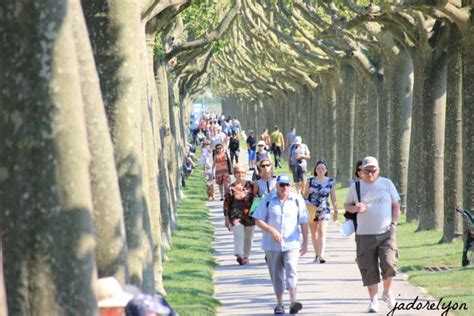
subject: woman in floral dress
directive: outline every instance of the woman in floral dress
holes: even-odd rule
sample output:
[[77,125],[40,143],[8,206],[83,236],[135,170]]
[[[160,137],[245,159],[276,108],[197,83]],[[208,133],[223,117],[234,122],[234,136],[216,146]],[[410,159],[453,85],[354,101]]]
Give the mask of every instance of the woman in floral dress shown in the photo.
[[314,177],[310,178],[306,186],[305,195],[308,202],[316,207],[316,211],[314,217],[310,222],[310,228],[313,245],[316,255],[314,262],[317,263],[325,263],[324,255],[326,243],[326,233],[331,211],[329,203],[329,195],[334,209],[333,220],[336,221],[338,212],[335,190],[335,180],[328,177],[328,167],[325,161],[318,161],[313,170]]

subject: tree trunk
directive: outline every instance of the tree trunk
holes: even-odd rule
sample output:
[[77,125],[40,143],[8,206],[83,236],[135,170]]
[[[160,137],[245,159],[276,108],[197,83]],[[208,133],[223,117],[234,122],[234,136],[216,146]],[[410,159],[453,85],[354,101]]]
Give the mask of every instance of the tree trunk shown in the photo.
[[82,9],[78,3],[73,2],[72,6],[78,13],[74,21],[74,30],[75,48],[78,53],[80,77],[81,78],[82,96],[84,102],[89,148],[92,158],[90,167],[91,185],[94,207],[94,224],[97,242],[96,254],[98,273],[99,277],[114,276],[123,284],[127,283],[128,279],[127,254],[125,230],[124,226],[123,209],[121,202],[116,168],[113,153],[113,148],[106,117],[99,81],[83,15]]
[[119,180],[119,184],[124,213],[127,241],[129,270],[132,284],[141,287],[143,282],[144,256],[145,249],[143,223],[144,202],[143,198],[142,131],[143,117],[141,111],[143,77],[140,60],[142,51],[141,37],[136,35],[143,31],[140,8],[136,2],[116,0],[111,0],[107,2],[83,0],[85,11],[88,18],[88,26],[94,49],[107,114],[114,144],[114,152]]
[[400,47],[399,53],[395,61],[390,77],[392,81],[391,85],[392,101],[392,115],[391,119],[392,123],[391,148],[392,146],[391,161],[391,168],[390,177],[399,191],[401,199],[401,209],[402,213],[406,213],[406,201],[410,142],[413,96],[413,85],[414,73],[413,64],[409,55],[404,49]]
[[3,18],[0,24],[0,32],[6,36],[0,43],[0,66],[3,78],[0,93],[1,106],[0,141],[0,197],[2,201],[1,216],[5,218],[4,251],[5,275],[9,315],[97,315],[97,304],[93,289],[96,275],[92,205],[89,171],[90,155],[88,148],[86,128],[79,76],[79,66],[73,39],[72,22],[73,15],[79,12],[72,10],[69,1],[55,1],[19,8],[16,4],[2,5]]
[[[474,127],[474,39],[472,35],[474,31],[474,23],[471,16],[471,23],[469,27],[463,35],[463,53],[462,57],[463,69],[463,76],[462,80],[463,88],[463,109],[462,113],[463,123],[463,163],[464,185],[463,195],[464,207],[474,214]],[[471,15],[473,10],[471,7]]]
[[424,131],[428,137],[424,139],[425,145],[425,164],[423,169],[423,174],[417,173],[417,175],[424,177],[423,185],[425,185],[425,191],[426,207],[421,210],[418,230],[442,229],[443,223],[444,199],[444,180],[443,176],[444,164],[444,140],[446,105],[447,75],[447,53],[443,50],[438,54],[434,53],[432,59],[428,62],[426,70],[428,79],[425,83],[424,102],[425,106],[424,111]]
[[444,190],[445,197],[444,222],[443,236],[440,242],[451,242],[462,236],[462,217],[460,213],[456,212],[456,207],[460,206],[462,202],[463,165],[462,160],[462,69],[460,33],[456,25],[450,25],[450,41],[448,45],[448,79],[449,85],[447,93],[446,124],[445,144],[444,157],[445,165],[450,167],[444,169],[444,181],[445,185]]
[[171,178],[169,168],[172,167],[171,161],[172,157],[172,142],[170,126],[169,100],[168,95],[168,80],[164,61],[158,59],[155,66],[156,71],[155,78],[158,95],[158,100],[160,115],[159,131],[163,148],[159,161],[159,168],[160,172],[159,179],[160,192],[162,192],[161,206],[162,214],[162,241],[165,248],[171,247],[172,243],[171,237],[174,230],[174,215],[176,196],[174,182]]
[[338,138],[338,153],[337,158],[338,162],[337,169],[337,181],[341,183],[345,186],[349,184],[353,177],[353,166],[359,158],[355,159],[354,156],[354,148],[355,98],[356,85],[355,76],[356,76],[355,71],[349,64],[345,64],[342,68],[343,74],[343,82],[341,86],[343,87],[342,98],[338,98],[338,126],[340,126],[337,132],[341,134]]
[[414,64],[415,73],[414,78],[414,96],[412,112],[412,124],[408,171],[409,176],[408,180],[407,199],[407,221],[410,222],[418,219],[422,209],[425,208],[426,201],[423,182],[424,178],[422,171],[425,163],[423,154],[425,144],[424,139],[424,124],[423,122],[424,110],[423,88],[425,85],[426,76],[424,72],[427,61],[417,52],[412,52],[411,56]]

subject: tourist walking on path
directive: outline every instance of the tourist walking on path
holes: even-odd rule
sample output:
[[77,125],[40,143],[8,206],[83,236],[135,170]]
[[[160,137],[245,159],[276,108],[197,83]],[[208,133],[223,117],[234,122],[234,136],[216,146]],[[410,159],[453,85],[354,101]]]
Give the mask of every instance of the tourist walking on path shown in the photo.
[[264,128],[259,140],[261,140],[265,142],[265,150],[270,151],[271,145],[271,140],[270,136],[268,132],[268,128]]
[[308,147],[302,143],[302,138],[298,135],[295,139],[294,144],[289,147],[288,158],[289,169],[291,170],[293,175],[293,179],[295,183],[297,193],[301,194],[305,187],[305,174],[307,170],[307,164],[306,160],[310,160],[310,153]]
[[[254,164],[252,165],[257,166],[259,162],[263,159],[267,159],[271,161],[270,152],[267,151],[265,142],[261,139],[257,144],[257,150],[255,154]],[[253,181],[257,180],[259,176],[259,169],[255,168],[252,178]]]
[[230,178],[231,168],[231,163],[230,158],[224,148],[223,144],[217,144],[215,148],[216,148],[216,153],[214,157],[212,169],[212,174],[214,174],[215,181],[219,188],[219,191],[221,195],[221,201],[223,201],[223,198],[228,186],[231,182],[231,176]]
[[247,168],[241,164],[235,164],[234,167],[235,182],[230,185],[225,197],[223,211],[224,209],[225,225],[228,230],[233,232],[234,242],[234,252],[237,262],[241,265],[249,264],[249,259],[255,227],[255,220],[248,215],[253,201],[253,183],[246,180],[246,176]]
[[274,130],[271,135],[271,149],[274,155],[275,165],[276,168],[280,168],[282,167],[281,162],[281,154],[282,152],[285,148],[285,143],[283,135],[280,131],[278,125],[274,125]]
[[254,188],[253,190],[254,196],[263,196],[269,193],[275,189],[276,183],[276,179],[273,175],[272,165],[270,159],[266,158],[261,160],[260,160],[256,167],[259,169],[259,179],[254,182]]
[[362,276],[363,285],[368,287],[370,301],[368,311],[372,313],[378,312],[378,285],[380,281],[380,269],[383,277],[383,299],[391,311],[395,307],[396,300],[391,290],[393,278],[396,274],[396,268],[398,253],[396,242],[396,225],[400,216],[399,195],[392,181],[380,176],[380,169],[376,158],[369,156],[363,159],[362,166],[362,181],[360,181],[360,203],[358,200],[355,185],[351,186],[345,202],[345,207],[349,212],[357,213],[356,245],[357,251],[357,263]]
[[294,127],[293,126],[291,130],[286,136],[286,141],[287,147],[290,147],[294,142],[297,135],[296,132],[296,128]]
[[233,131],[230,137],[229,142],[229,148],[230,156],[232,163],[238,163],[239,161],[240,148],[240,144],[239,139],[236,132],[234,131]]
[[323,161],[318,161],[313,170],[313,176],[308,181],[304,196],[312,206],[316,207],[316,210],[313,218],[310,218],[310,229],[313,246],[316,255],[313,262],[318,263],[325,263],[326,234],[331,212],[329,202],[329,196],[331,199],[332,206],[334,211],[333,216],[333,220],[336,221],[338,216],[337,205],[335,190],[335,179],[328,177],[328,165]]
[[[276,180],[277,185],[277,189],[263,199],[253,216],[255,218],[257,226],[263,230],[262,243],[262,248],[265,252],[267,264],[276,297],[277,305],[274,310],[274,314],[284,314],[285,310],[283,304],[283,295],[285,288],[288,289],[290,300],[290,314],[296,314],[303,308],[302,304],[296,300],[298,276],[297,275],[297,268],[299,257],[304,255],[307,251],[308,229],[308,213],[305,206],[304,201],[301,196],[290,191],[291,179],[286,175],[279,175]],[[303,239],[300,245],[300,235],[301,231]]]
[[248,153],[248,158],[249,168],[250,170],[254,170],[255,164],[254,166],[255,161],[256,141],[253,130],[249,130],[247,139],[246,141]]

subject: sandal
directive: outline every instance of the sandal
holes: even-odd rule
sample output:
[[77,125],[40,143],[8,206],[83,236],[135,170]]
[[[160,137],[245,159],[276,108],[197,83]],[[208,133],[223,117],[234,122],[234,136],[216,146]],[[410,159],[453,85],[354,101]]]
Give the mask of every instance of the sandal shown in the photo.
[[239,256],[236,258],[236,260],[239,264],[240,265],[244,265],[243,258]]
[[274,310],[274,314],[285,314],[284,306],[280,305],[277,305]]
[[303,307],[303,305],[299,302],[295,301],[290,304],[290,314],[297,314]]
[[243,257],[242,260],[244,265],[248,265],[249,263],[249,258],[247,257]]

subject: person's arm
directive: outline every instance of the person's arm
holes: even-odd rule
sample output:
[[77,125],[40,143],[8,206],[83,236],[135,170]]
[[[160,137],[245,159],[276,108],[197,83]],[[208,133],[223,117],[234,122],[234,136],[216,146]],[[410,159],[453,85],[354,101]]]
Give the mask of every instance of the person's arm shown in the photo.
[[216,155],[213,160],[212,169],[212,176],[214,179],[215,175],[215,170],[217,159],[217,155]]
[[282,146],[281,150],[284,151],[285,149],[285,141],[283,135],[284,134],[281,134],[281,138]]
[[258,196],[259,191],[259,187],[257,181],[253,182],[253,194],[254,196]]
[[283,239],[280,233],[274,228],[262,220],[260,219],[256,219],[256,225],[261,229],[271,234],[271,235],[276,242],[281,243],[282,243]]
[[305,224],[301,224],[301,228],[303,239],[300,250],[300,256],[302,256],[307,253],[308,237],[308,223],[303,223]]
[[333,208],[333,221],[337,221],[338,219],[338,212],[336,196],[335,189],[335,183],[334,186],[331,188],[330,195]]
[[392,205],[392,223],[395,227],[396,226],[399,220],[400,216],[400,206],[398,202],[393,202]]
[[232,223],[230,222],[229,215],[230,209],[233,201],[233,197],[230,192],[231,191],[229,191],[225,193],[224,203],[223,209],[224,213],[225,223],[226,228],[230,231],[232,230]]
[[306,184],[302,195],[305,200],[307,200],[309,196],[310,192],[309,193],[310,185],[310,181],[306,181]]

